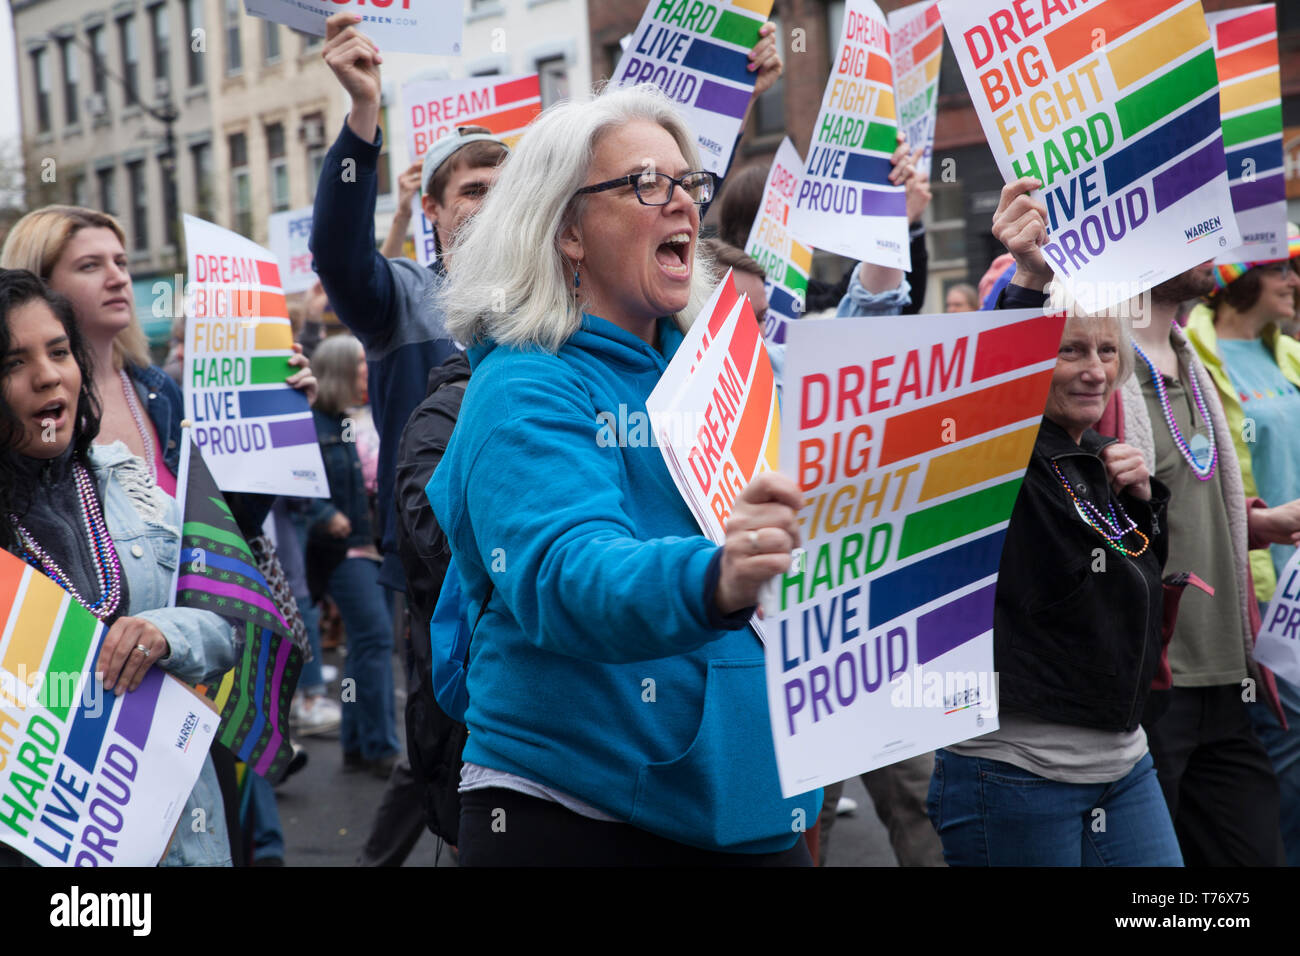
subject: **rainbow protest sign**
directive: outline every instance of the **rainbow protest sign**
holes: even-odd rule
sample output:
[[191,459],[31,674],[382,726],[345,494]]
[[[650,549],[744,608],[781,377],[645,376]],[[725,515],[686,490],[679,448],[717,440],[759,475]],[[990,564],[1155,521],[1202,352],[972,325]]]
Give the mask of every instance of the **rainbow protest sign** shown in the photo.
[[1221,252],[1216,259],[1224,263],[1283,259],[1287,257],[1287,213],[1278,40],[1275,5],[1266,4],[1207,14],[1206,18],[1212,32],[1220,87],[1220,106],[1233,208],[1241,236],[1242,246]]
[[315,285],[317,278],[309,245],[314,208],[309,206],[295,210],[272,213],[268,221],[268,243],[277,261],[285,267],[282,272],[283,290],[287,295],[309,290]]
[[759,40],[759,31],[771,10],[773,0],[650,0],[645,11],[614,72],[610,89],[650,82],[675,101],[697,138],[704,169],[725,176],[753,92],[755,74],[748,70],[748,53]]
[[184,220],[190,277],[186,287],[185,406],[197,445],[222,490],[310,497],[328,496],[328,488],[313,419],[304,394],[286,385],[293,340],[277,262],[268,250],[239,235],[186,214]]
[[[403,113],[407,121],[407,143],[412,162],[421,161],[434,142],[461,126],[482,126],[501,138],[508,146],[513,147],[527,126],[541,111],[539,79],[536,73],[505,77],[497,76],[448,81],[419,80],[402,86]],[[422,211],[419,195],[413,201],[412,220],[415,224],[415,243],[418,262],[427,266],[437,258],[433,227]]]
[[910,270],[910,254],[904,189],[887,183],[891,168],[890,157],[898,144],[890,34],[880,10],[872,0],[848,0],[833,69],[827,83],[789,223],[790,232],[804,243],[849,257],[892,268]]
[[941,14],[991,147],[1006,181],[1032,175],[1044,184],[1038,195],[1048,209],[1050,239],[1042,250],[1055,273],[1082,308],[1090,313],[1120,303],[1240,243],[1228,186],[1214,54],[1199,0],[1106,0],[1029,3],[1000,0],[940,0]]
[[794,240],[787,227],[792,202],[795,197],[803,163],[788,136],[782,142],[773,160],[764,189],[763,202],[746,243],[746,252],[763,266],[767,274],[766,287],[768,311],[764,329],[765,340],[778,344],[784,342],[787,324],[800,318],[804,311],[813,252],[811,248]]
[[191,689],[153,666],[136,690],[120,695],[105,692],[92,673],[105,632],[101,623],[50,579],[6,552],[0,550],[0,840],[44,866],[154,866],[160,860],[198,776],[216,730],[217,718]]
[[1300,683],[1300,549],[1296,549],[1278,577],[1278,584],[1262,622],[1255,646],[1255,658],[1280,676],[1293,683]]
[[460,55],[463,29],[463,0],[332,0],[327,4],[305,0],[244,0],[248,15],[279,23],[298,31],[317,36],[325,36],[325,21],[331,15],[351,9],[363,18],[357,27],[384,51],[436,55]]
[[936,1],[926,1],[889,12],[887,22],[893,46],[893,65],[899,126],[912,150],[923,146],[924,151],[916,169],[930,175],[937,111],[938,83],[943,51],[943,33]]
[[767,608],[767,675],[770,713],[783,791],[788,796],[997,729],[992,647],[994,594],[1005,529],[1037,435],[1065,319],[1027,310],[925,317],[906,323],[866,323],[853,319],[793,323],[787,337],[781,459],[782,471],[797,480],[807,503],[800,515],[805,559],[777,581],[779,596]]

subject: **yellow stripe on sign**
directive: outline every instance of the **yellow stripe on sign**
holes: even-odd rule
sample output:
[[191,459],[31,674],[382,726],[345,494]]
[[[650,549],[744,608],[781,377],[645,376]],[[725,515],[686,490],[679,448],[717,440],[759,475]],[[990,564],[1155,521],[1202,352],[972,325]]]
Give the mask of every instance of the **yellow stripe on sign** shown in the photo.
[[292,331],[290,324],[286,322],[282,323],[263,321],[258,324],[255,333],[255,350],[291,350],[293,342]]
[[780,421],[780,408],[774,391],[767,441],[764,453],[764,458],[769,469],[774,472],[779,471]]
[[1027,465],[1040,425],[1035,424],[1026,428],[999,436],[938,456],[932,460],[926,473],[919,500],[924,501],[942,496],[1023,468]]
[[927,83],[933,82],[937,76],[939,72],[942,59],[942,49],[924,62],[925,76]]
[[773,0],[732,0],[732,5],[737,8],[744,9],[765,18],[769,15],[773,4]]
[[792,241],[790,245],[790,259],[806,275],[810,274],[812,258],[812,249],[799,243]]
[[523,134],[522,132],[514,135],[503,137],[503,141],[509,149],[514,149]]
[[1281,94],[1279,75],[1276,71],[1244,81],[1223,86],[1220,93],[1221,105],[1221,113],[1226,113],[1279,99]]
[[23,680],[30,686],[41,668],[66,592],[52,581],[39,573],[32,572],[1,667]]
[[1174,16],[1110,51],[1107,56],[1117,87],[1121,90],[1155,72],[1167,64],[1207,41],[1208,36],[1203,13],[1199,4],[1192,4]]
[[879,118],[893,120],[896,116],[894,98],[892,91],[882,90],[879,97],[877,107],[876,114]]

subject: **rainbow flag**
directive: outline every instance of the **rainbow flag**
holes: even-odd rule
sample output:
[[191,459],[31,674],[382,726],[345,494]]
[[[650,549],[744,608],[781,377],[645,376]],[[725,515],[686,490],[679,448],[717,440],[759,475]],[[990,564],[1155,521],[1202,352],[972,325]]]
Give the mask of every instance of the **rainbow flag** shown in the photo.
[[1241,234],[1242,246],[1219,253],[1216,260],[1221,263],[1279,260],[1288,256],[1286,188],[1276,8],[1272,3],[1207,14],[1206,18],[1212,32],[1220,89],[1220,108],[1233,208]]
[[805,309],[808,282],[814,250],[794,239],[787,228],[791,205],[797,191],[803,162],[788,136],[782,142],[772,162],[764,188],[763,201],[746,244],[746,252],[761,264],[767,272],[766,288],[768,311],[763,330],[766,341],[779,344],[785,341],[786,324],[801,317]]
[[236,522],[197,449],[191,446],[185,490],[181,556],[176,589],[176,605],[213,611],[228,619],[236,629],[240,647],[237,663],[217,684],[199,688],[214,703],[221,716],[217,739],[261,775],[274,781],[283,771],[292,755],[288,729],[289,708],[303,664],[302,651],[293,645],[290,628],[273,601],[268,586]]

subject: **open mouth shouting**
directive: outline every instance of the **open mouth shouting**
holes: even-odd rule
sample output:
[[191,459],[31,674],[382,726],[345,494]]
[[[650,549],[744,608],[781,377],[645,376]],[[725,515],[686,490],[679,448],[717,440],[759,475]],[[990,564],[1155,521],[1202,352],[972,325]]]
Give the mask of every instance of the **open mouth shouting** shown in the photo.
[[674,233],[668,237],[657,247],[655,256],[656,260],[665,273],[676,279],[688,279],[691,274],[690,252],[691,248],[691,233],[685,229]]

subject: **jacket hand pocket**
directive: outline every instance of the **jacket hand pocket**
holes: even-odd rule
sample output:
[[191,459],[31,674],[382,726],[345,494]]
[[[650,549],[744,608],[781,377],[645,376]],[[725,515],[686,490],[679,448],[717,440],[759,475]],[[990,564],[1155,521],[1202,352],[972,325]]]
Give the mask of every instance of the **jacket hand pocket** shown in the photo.
[[1107,604],[1097,596],[1095,574],[1086,563],[1074,572],[1075,583],[1062,597],[1029,611],[1032,633],[1014,633],[1010,643],[1015,649],[1049,660],[1095,673],[1113,676],[1117,673],[1115,661],[1101,655],[1102,649],[1091,640],[1094,626],[1089,623],[1097,619],[1099,608],[1104,609]]

